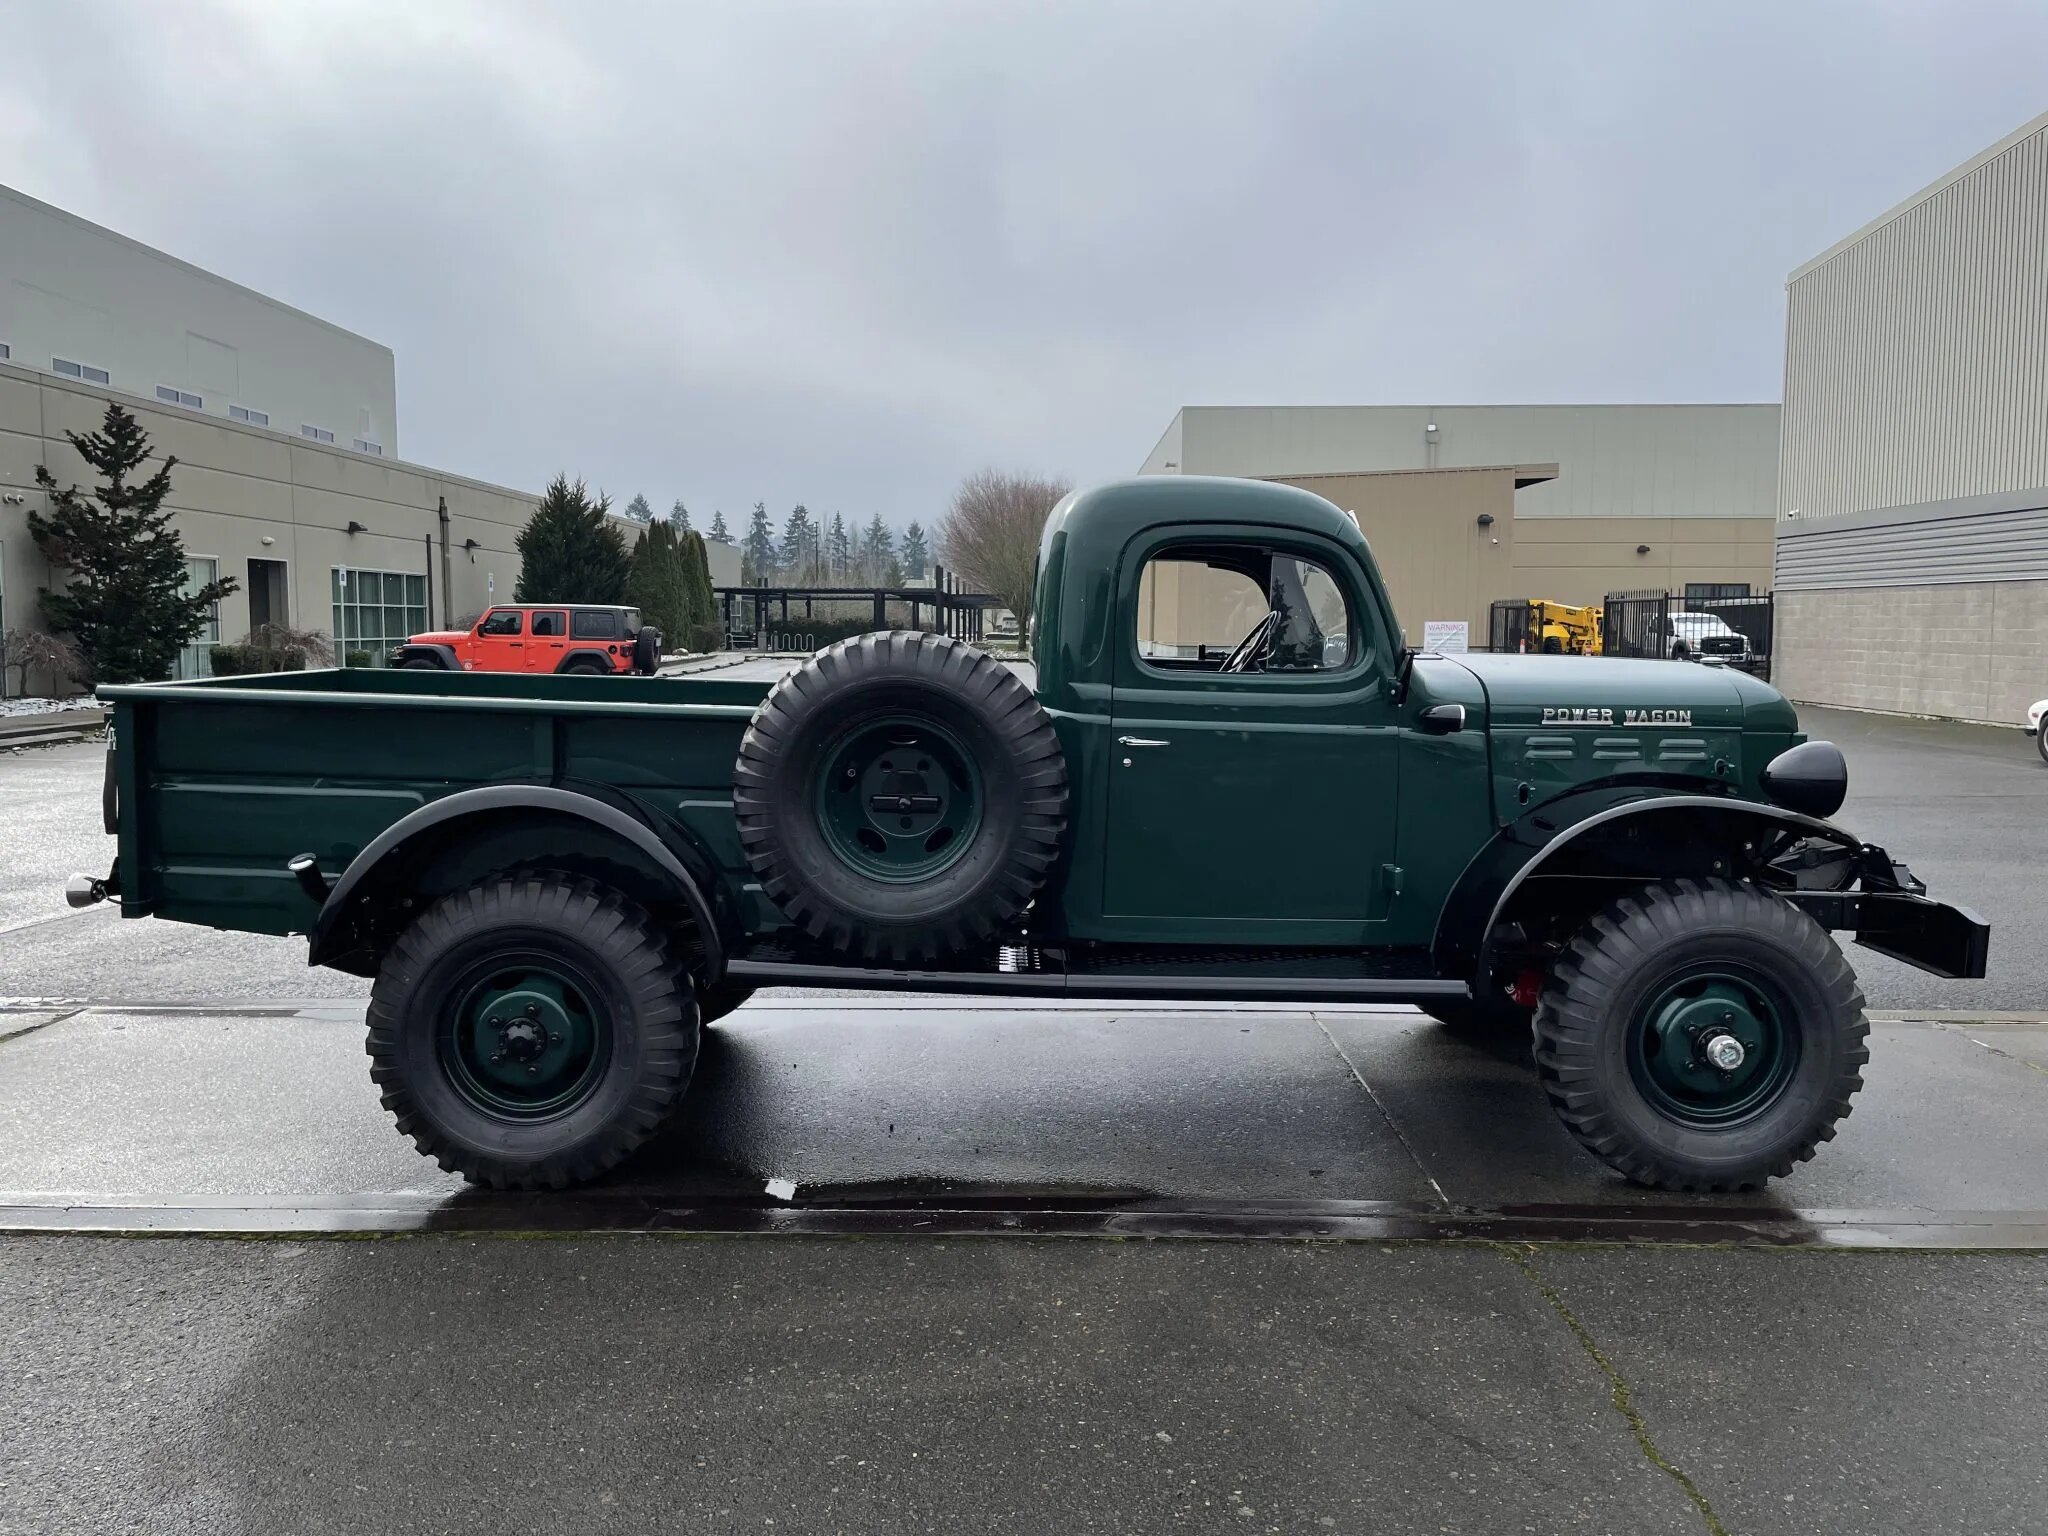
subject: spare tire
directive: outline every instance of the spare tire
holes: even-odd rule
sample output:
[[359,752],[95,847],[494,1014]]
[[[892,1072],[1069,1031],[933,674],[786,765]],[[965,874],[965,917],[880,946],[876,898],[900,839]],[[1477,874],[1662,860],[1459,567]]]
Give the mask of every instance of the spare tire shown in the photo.
[[644,625],[636,633],[633,643],[633,670],[638,674],[652,676],[658,672],[661,655],[662,635],[657,629]]
[[993,939],[1021,915],[1058,857],[1066,826],[1068,785],[1063,755],[1051,722],[1032,693],[1007,665],[953,637],[889,631],[848,638],[818,653],[779,682],[757,710],[742,741],[735,769],[735,808],[741,844],[762,888],[805,933],[861,960],[900,962],[957,954]]

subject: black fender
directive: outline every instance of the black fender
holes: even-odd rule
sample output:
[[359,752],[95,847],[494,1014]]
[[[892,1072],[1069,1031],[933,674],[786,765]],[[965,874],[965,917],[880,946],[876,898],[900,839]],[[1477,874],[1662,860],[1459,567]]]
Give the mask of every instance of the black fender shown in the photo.
[[430,660],[446,670],[461,670],[459,661],[452,647],[445,644],[409,643],[394,648],[392,660],[395,665],[412,660]]
[[630,845],[670,882],[691,914],[704,950],[704,982],[716,982],[725,970],[725,943],[705,888],[716,888],[708,861],[674,828],[661,828],[637,802],[608,786],[513,783],[488,785],[451,794],[419,807],[380,833],[351,860],[327,896],[309,932],[309,962],[369,974],[356,907],[391,880],[411,870],[413,857],[423,846],[438,845],[466,819],[480,826],[510,813],[536,812],[579,819]]
[[580,663],[595,662],[609,672],[617,671],[617,657],[600,648],[587,646],[569,651],[556,666],[555,672],[559,674]]
[[[1801,839],[1821,839],[1855,855],[1864,847],[1854,835],[1827,822],[1769,804],[1721,795],[1662,793],[1638,788],[1582,797],[1579,804],[1548,803],[1501,831],[1466,865],[1440,915],[1432,949],[1440,975],[1488,978],[1494,969],[1496,933],[1515,895],[1528,881],[1553,866],[1583,837],[1633,821],[1643,827],[1656,817],[1682,816],[1711,830],[1716,841],[1739,843],[1745,834],[1790,833]],[[1673,875],[1715,872],[1674,867],[1661,873]]]

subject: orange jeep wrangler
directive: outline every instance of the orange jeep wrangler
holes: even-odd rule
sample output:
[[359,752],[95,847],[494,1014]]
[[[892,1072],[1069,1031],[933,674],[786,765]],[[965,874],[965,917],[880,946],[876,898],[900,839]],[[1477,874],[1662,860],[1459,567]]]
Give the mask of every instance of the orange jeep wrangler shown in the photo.
[[661,635],[653,627],[642,627],[638,608],[589,605],[514,605],[489,608],[467,631],[431,632],[414,636],[391,651],[388,664],[397,668],[594,675],[608,673],[654,675],[661,655]]

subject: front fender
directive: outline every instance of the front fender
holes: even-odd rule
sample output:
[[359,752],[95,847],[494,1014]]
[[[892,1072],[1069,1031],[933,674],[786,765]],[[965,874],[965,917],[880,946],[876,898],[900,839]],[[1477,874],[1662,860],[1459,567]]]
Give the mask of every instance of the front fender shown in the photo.
[[[1440,975],[1487,977],[1493,969],[1495,933],[1516,892],[1579,840],[1632,819],[1677,816],[1711,820],[1724,836],[1738,836],[1746,828],[1758,831],[1792,831],[1854,851],[1863,847],[1854,835],[1830,823],[1776,806],[1722,796],[1657,792],[1644,787],[1577,797],[1578,803],[1552,801],[1502,830],[1468,863],[1441,912],[1432,948]],[[1689,869],[1670,869],[1667,874],[1714,873]]]
[[688,865],[700,861],[678,836],[664,836],[627,797],[599,786],[573,788],[542,784],[496,784],[463,791],[430,802],[389,826],[352,859],[326,898],[309,932],[309,963],[318,966],[359,959],[358,907],[410,872],[421,848],[441,845],[468,820],[478,825],[524,811],[573,818],[629,845],[659,871],[690,910],[704,948],[706,982],[715,982],[724,972],[725,946],[705,886],[711,882],[708,868],[701,879]]

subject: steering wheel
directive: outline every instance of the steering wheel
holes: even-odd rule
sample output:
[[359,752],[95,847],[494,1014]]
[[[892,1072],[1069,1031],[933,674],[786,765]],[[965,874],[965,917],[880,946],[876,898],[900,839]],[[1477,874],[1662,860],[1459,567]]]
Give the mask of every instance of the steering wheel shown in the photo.
[[1222,673],[1240,673],[1248,671],[1279,618],[1277,611],[1269,611],[1236,646],[1225,660],[1220,669]]

